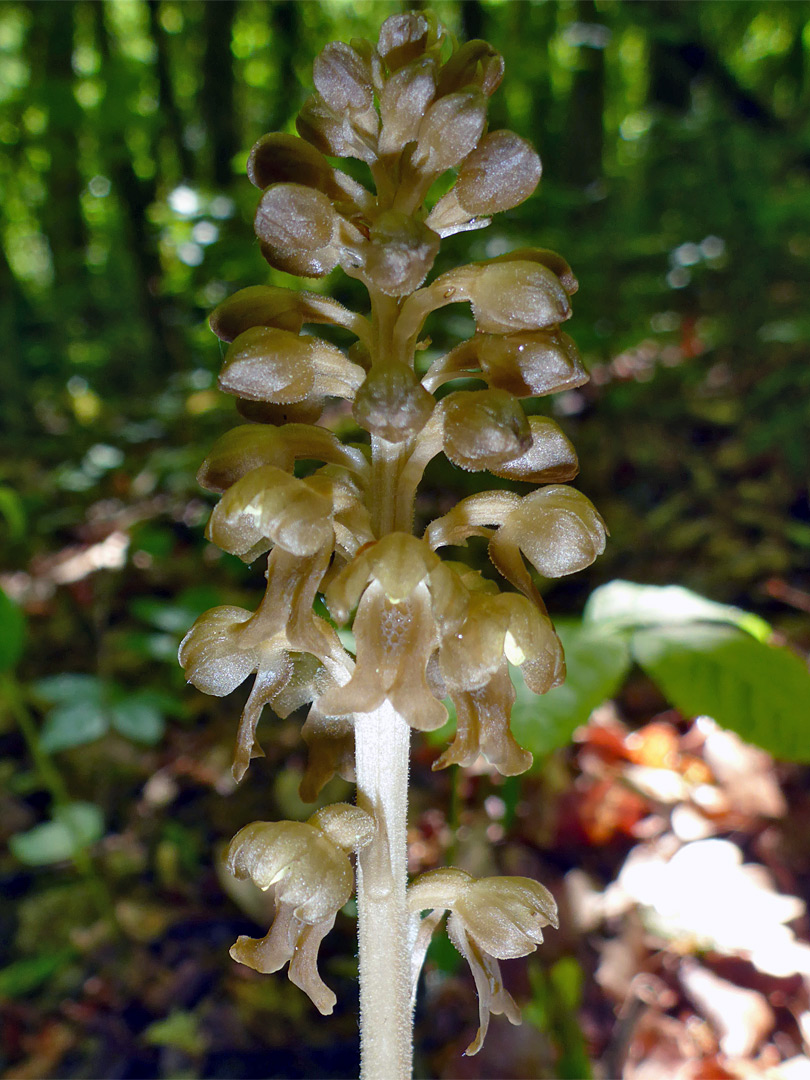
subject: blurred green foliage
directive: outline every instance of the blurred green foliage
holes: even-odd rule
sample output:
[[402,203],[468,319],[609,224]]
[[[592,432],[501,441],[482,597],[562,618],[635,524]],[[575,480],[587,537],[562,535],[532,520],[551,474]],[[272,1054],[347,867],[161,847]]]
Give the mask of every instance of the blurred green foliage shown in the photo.
[[[5,1031],[28,1030],[73,997],[86,1009],[41,1075],[267,1075],[265,1046],[286,1047],[278,1076],[349,1075],[356,1069],[356,1029],[345,957],[353,955],[350,926],[332,947],[331,978],[344,984],[337,1016],[290,1048],[290,1027],[307,1023],[292,991],[234,976],[226,951],[242,924],[216,883],[209,851],[246,821],[290,804],[302,757],[298,720],[263,722],[268,759],[236,793],[227,774],[237,706],[186,693],[175,660],[178,639],[200,611],[219,602],[254,605],[262,573],[206,546],[202,534],[209,503],[193,476],[212,439],[234,423],[233,402],[214,388],[222,350],[205,324],[209,309],[238,288],[257,283],[300,284],[265,265],[251,236],[256,195],[243,174],[248,149],[264,131],[286,130],[309,89],[312,58],[328,39],[371,36],[387,13],[417,5],[365,0],[182,0],[6,0],[0,7],[0,563],[0,775],[4,789],[0,874],[17,911],[1,908],[0,999],[36,1000]],[[783,756],[805,761],[806,670],[769,632],[807,648],[810,544],[810,314],[810,5],[803,0],[678,3],[673,0],[442,0],[430,6],[460,37],[487,37],[507,58],[507,77],[494,102],[493,127],[509,126],[539,145],[545,175],[536,196],[483,232],[452,237],[436,269],[530,244],[561,250],[581,279],[570,328],[594,377],[588,386],[535,406],[553,413],[580,451],[582,488],[604,514],[613,533],[607,555],[585,575],[543,586],[568,648],[569,683],[538,703],[519,691],[514,731],[545,762],[636,662],[682,711],[704,711]],[[588,1057],[570,1017],[577,1003],[579,970],[564,958],[544,972],[532,967],[530,1017],[550,1032],[558,1075],[584,1075]],[[679,623],[660,592],[618,596],[615,579],[689,587],[727,606],[692,609]],[[419,512],[425,518],[480,481],[437,460],[430,468]],[[416,762],[415,812],[447,802],[446,779]],[[436,351],[470,330],[464,314],[450,313],[430,325]],[[357,284],[336,274],[313,287],[362,305]],[[535,779],[498,789],[513,810]],[[466,1015],[446,1037],[464,1046]],[[12,1059],[25,1060],[25,1038],[12,1037]],[[126,1010],[126,1039],[113,1018]]]

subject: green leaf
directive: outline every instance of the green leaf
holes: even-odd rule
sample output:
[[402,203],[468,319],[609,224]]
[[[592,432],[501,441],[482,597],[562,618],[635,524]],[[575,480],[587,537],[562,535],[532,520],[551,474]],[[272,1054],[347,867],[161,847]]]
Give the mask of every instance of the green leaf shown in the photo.
[[555,1056],[554,1076],[562,1080],[586,1080],[594,1075],[578,1019],[584,976],[581,966],[573,957],[562,957],[547,971],[543,970],[537,960],[532,959],[527,966],[532,995],[523,1011],[527,1021],[537,1027],[552,1044]]
[[26,528],[26,514],[20,495],[13,489],[3,485],[0,489],[0,514],[5,520],[9,537],[13,541],[20,540],[25,536]]
[[755,615],[738,608],[709,600],[690,590],[677,585],[663,586],[641,585],[629,581],[617,580],[595,589],[586,604],[583,616],[584,622],[615,630],[629,629],[634,630],[644,627],[687,625],[700,622],[719,623],[738,627],[761,641],[767,641],[773,632],[769,624]]
[[70,950],[59,950],[21,959],[10,964],[0,970],[0,998],[17,998],[32,992],[51,979],[54,975],[71,962],[75,954]]
[[193,1056],[203,1053],[206,1048],[206,1039],[200,1025],[200,1020],[192,1013],[178,1010],[171,1013],[166,1018],[156,1021],[147,1027],[143,1034],[146,1043],[150,1045],[171,1047]]
[[810,674],[804,662],[787,649],[767,645],[729,627],[703,625],[640,630],[633,635],[631,646],[635,659],[664,692],[675,707],[686,716],[707,714],[722,726],[736,731],[744,740],[758,744],[779,759],[810,763]]
[[48,752],[52,753],[88,744],[103,736],[108,731],[110,719],[109,714],[100,703],[87,698],[56,706],[48,714],[42,727],[40,739],[42,748]]
[[150,598],[137,598],[130,605],[132,611],[141,619],[160,630],[169,633],[182,635],[186,633],[199,615],[210,608],[222,604],[222,594],[217,590],[206,585],[202,585],[183,590],[172,602]]
[[126,634],[123,640],[127,648],[147,658],[177,665],[178,635],[167,633],[151,633],[147,631],[131,631]]
[[113,705],[110,711],[112,726],[120,734],[135,741],[148,745],[155,745],[164,736],[165,724],[163,714],[164,696],[152,691],[140,691]]
[[37,866],[47,865],[69,859],[79,851],[92,844],[102,836],[104,831],[104,821],[101,809],[95,804],[84,802],[75,802],[54,808],[53,820],[36,826],[26,832],[11,836],[9,843],[10,849],[18,860],[28,865]]
[[8,671],[15,666],[23,650],[25,635],[25,618],[19,607],[0,589],[0,671]]
[[[630,665],[629,649],[623,637],[605,631],[598,626],[560,621],[556,627],[565,649],[567,676],[564,684],[539,697],[526,688],[519,670],[513,669],[517,697],[512,714],[512,732],[519,743],[540,758],[554,750],[569,743],[575,729],[586,722],[593,710],[614,694],[621,685]],[[535,768],[542,762],[536,761]]]
[[111,718],[108,703],[112,686],[93,675],[78,673],[66,673],[45,678],[35,683],[34,688],[39,697],[54,705],[45,718],[41,734],[42,748],[51,753],[87,744],[96,740],[108,731]]
[[442,973],[452,974],[460,969],[462,962],[462,956],[451,943],[446,933],[441,931],[434,934],[431,939],[426,957],[427,963],[435,965]]
[[81,700],[100,704],[104,689],[102,681],[96,676],[78,673],[65,673],[60,675],[50,676],[36,681],[33,685],[35,692],[48,703],[55,704],[73,704]]

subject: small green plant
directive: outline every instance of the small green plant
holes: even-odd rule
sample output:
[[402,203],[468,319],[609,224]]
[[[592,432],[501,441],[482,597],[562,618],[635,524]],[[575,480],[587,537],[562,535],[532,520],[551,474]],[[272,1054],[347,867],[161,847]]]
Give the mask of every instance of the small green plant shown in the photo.
[[[357,805],[326,806],[305,822],[253,822],[237,833],[227,855],[231,872],[275,892],[276,918],[264,940],[238,939],[232,956],[264,973],[289,965],[289,977],[327,1014],[336,1000],[317,974],[317,948],[354,888],[351,854],[356,854],[362,1069],[367,1080],[410,1076],[413,995],[427,943],[446,910],[450,939],[470,963],[479,995],[480,1028],[467,1053],[478,1052],[492,1012],[519,1023],[521,1013],[501,982],[498,959],[530,954],[557,919],[555,900],[541,884],[523,877],[474,879],[458,868],[433,870],[406,887],[406,827],[410,732],[442,727],[450,697],[457,716],[457,734],[433,767],[470,766],[481,754],[505,776],[523,773],[533,760],[509,731],[515,692],[508,665],[519,667],[529,690],[541,695],[565,678],[563,650],[524,559],[546,578],[586,568],[605,547],[605,525],[587,498],[566,483],[579,471],[574,449],[553,420],[526,414],[520,400],[580,386],[587,378],[573,341],[561,330],[578,284],[565,260],[546,249],[523,249],[429,277],[443,237],[488,225],[491,216],[529,198],[542,171],[534,148],[511,131],[487,131],[487,106],[503,75],[503,58],[483,40],[458,46],[430,14],[414,13],[388,17],[376,42],[329,43],[314,62],[315,88],[296,119],[299,136],[269,134],[255,144],[247,175],[262,192],[254,224],[262,253],[273,268],[303,277],[323,277],[338,266],[368,289],[370,313],[362,315],[319,293],[260,285],[240,291],[214,310],[211,327],[229,345],[219,381],[248,423],[222,436],[200,468],[200,483],[222,496],[209,521],[208,536],[219,547],[249,562],[267,554],[267,592],[255,612],[225,605],[202,614],[182,642],[179,655],[188,679],[203,692],[223,696],[255,676],[237,733],[234,775],[240,781],[260,749],[255,731],[265,705],[282,717],[309,703],[302,734],[310,754],[300,796],[311,802],[335,772],[357,783]],[[441,452],[458,468],[542,486],[526,496],[501,488],[464,497],[417,537],[413,533],[415,495],[427,463]],[[457,302],[471,306],[476,332],[419,372],[428,316]],[[503,591],[466,565],[438,555],[442,548],[463,546],[470,536],[485,536],[494,566],[516,591]],[[349,401],[357,438],[343,441],[319,421],[327,398]],[[343,328],[357,339],[347,351],[302,330],[313,323]],[[349,653],[333,624],[313,609],[322,599],[336,624],[352,626],[357,651]],[[355,158],[368,168],[370,187],[330,163],[333,158]],[[313,472],[298,463],[321,462]]]

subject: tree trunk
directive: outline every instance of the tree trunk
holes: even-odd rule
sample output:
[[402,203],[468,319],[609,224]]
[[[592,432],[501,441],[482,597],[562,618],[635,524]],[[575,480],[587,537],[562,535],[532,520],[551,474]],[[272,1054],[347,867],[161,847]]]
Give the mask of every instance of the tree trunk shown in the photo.
[[278,65],[277,82],[278,90],[268,123],[268,130],[283,130],[290,116],[294,115],[300,107],[302,95],[302,87],[295,70],[295,59],[300,43],[300,17],[299,4],[294,0],[276,0],[271,5],[271,24],[273,39],[273,51]]
[[[100,133],[105,164],[124,214],[130,256],[135,275],[135,285],[148,341],[148,354],[144,358],[143,372],[151,379],[158,370],[165,376],[167,358],[174,369],[184,366],[185,348],[180,335],[169,327],[162,316],[162,307],[159,295],[162,273],[156,234],[147,217],[148,208],[156,197],[155,179],[142,179],[135,172],[127,145],[120,131],[114,129],[117,113],[113,110],[109,116],[110,129]],[[95,19],[97,42],[102,61],[102,73],[105,85],[105,100],[115,101],[120,81],[117,69],[118,59],[113,51],[104,17],[104,4],[92,4]],[[100,106],[100,115],[104,116],[104,101]]]
[[600,19],[593,0],[579,0],[577,7],[577,20],[584,28],[593,28],[593,41],[584,41],[579,45],[577,65],[569,98],[563,159],[563,175],[570,184],[582,188],[588,187],[602,177],[602,163],[604,136],[603,121],[605,94],[605,73],[604,50],[598,43],[597,33],[600,28],[606,30]]
[[29,41],[32,76],[32,97],[47,113],[47,131],[43,141],[50,159],[44,178],[47,195],[41,209],[41,224],[51,250],[55,282],[79,303],[86,292],[83,281],[87,232],[81,208],[83,180],[79,167],[79,134],[83,119],[82,111],[73,94],[74,77],[71,62],[73,48],[75,7],[72,0],[62,3],[31,4],[32,23]]
[[220,188],[228,188],[233,180],[232,159],[240,147],[235,120],[233,56],[231,49],[232,29],[237,6],[232,0],[207,0],[203,8],[203,26],[205,42],[202,70],[203,77],[200,98],[202,114],[207,134],[209,158],[209,174],[213,183]]
[[178,105],[171,76],[171,68],[167,37],[160,23],[159,12],[160,7],[159,0],[148,0],[148,6],[150,30],[156,51],[156,72],[158,81],[160,108],[160,114],[165,134],[171,145],[170,155],[175,158],[179,167],[180,178],[191,180],[195,174],[193,156],[184,141],[184,124],[182,115]]

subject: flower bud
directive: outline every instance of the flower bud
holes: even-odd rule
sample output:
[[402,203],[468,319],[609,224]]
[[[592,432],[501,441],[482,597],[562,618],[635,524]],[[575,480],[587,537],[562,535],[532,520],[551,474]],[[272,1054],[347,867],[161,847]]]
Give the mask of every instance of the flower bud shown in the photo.
[[369,432],[390,442],[401,442],[414,436],[423,428],[432,413],[435,403],[433,396],[426,391],[408,366],[400,363],[387,363],[374,366],[355,395],[353,414],[357,422]]
[[472,270],[464,284],[465,295],[457,299],[470,299],[477,328],[485,333],[504,334],[516,331],[541,329],[555,325],[570,317],[571,311],[567,295],[559,279],[542,264],[526,261],[506,261],[489,263],[462,269],[459,274]]
[[357,255],[363,262],[357,271],[349,261],[343,261],[346,271],[363,279],[369,287],[378,289],[390,296],[407,295],[419,287],[432,267],[439,248],[439,236],[420,221],[397,210],[388,210],[381,214],[370,229],[369,242],[361,245],[356,250]]
[[425,176],[437,176],[449,168],[455,167],[474,149],[482,134],[486,118],[486,101],[482,93],[476,88],[468,88],[437,99],[429,108],[419,128],[417,143],[411,159],[411,165]]
[[213,331],[220,339],[229,343],[246,330],[258,326],[273,327],[299,333],[304,323],[319,323],[345,327],[362,339],[367,335],[368,325],[366,320],[329,297],[306,291],[300,291],[268,286],[252,286],[238,291],[219,305],[210,316],[209,323]]
[[536,483],[558,483],[572,479],[578,473],[578,459],[573,446],[555,422],[545,417],[533,416],[528,418],[531,441],[530,447],[518,456],[500,465],[488,465],[489,470],[495,475],[509,480]]
[[262,190],[279,183],[292,183],[321,191],[328,191],[333,169],[323,154],[299,137],[283,133],[271,133],[261,137],[251,149],[247,164],[247,173],[251,183]]
[[238,291],[215,308],[209,319],[209,324],[214,333],[222,340],[229,343],[245,331],[256,326],[271,326],[298,334],[304,321],[298,294],[290,290],[266,286],[252,286]]
[[[395,328],[395,341],[400,348],[415,340],[427,316],[433,311],[452,303],[467,302],[471,304],[478,331],[493,334],[510,334],[518,331],[547,329],[570,317],[571,311],[568,295],[560,279],[541,262],[529,259],[508,260],[504,259],[467,265],[445,273],[407,298],[403,304]],[[473,353],[475,338],[469,348]]]
[[404,14],[390,15],[381,26],[377,47],[378,54],[384,59],[389,72],[395,72],[404,65],[417,59],[429,49],[437,49],[444,36],[444,30],[429,13],[412,12]]
[[372,165],[376,158],[376,132],[366,131],[364,125],[377,117],[373,109],[360,114],[339,114],[330,108],[319,93],[307,98],[296,119],[296,128],[300,136],[324,154],[339,157],[353,157]]
[[198,471],[197,480],[200,485],[210,491],[222,493],[252,470],[264,465],[271,465],[290,473],[297,459],[311,459],[343,466],[353,472],[367,472],[367,464],[361,450],[344,446],[330,431],[317,426],[305,424],[289,424],[281,429],[250,424],[232,429],[219,438]]
[[265,258],[274,268],[305,276],[323,276],[337,266],[340,250],[333,242],[337,226],[337,218],[330,199],[320,191],[294,183],[277,183],[266,189],[258,205],[254,225]]
[[517,399],[504,391],[494,390],[456,391],[442,401],[444,450],[448,458],[459,467],[472,471],[495,468],[519,457],[531,447],[531,435],[528,420]]
[[494,258],[489,262],[496,263],[513,262],[517,261],[534,262],[546,267],[558,278],[569,296],[577,292],[579,286],[569,264],[562,256],[551,250],[538,248],[516,249]]
[[312,424],[318,420],[324,410],[324,399],[317,397],[310,397],[294,403],[276,404],[267,402],[237,399],[236,408],[239,416],[253,424],[281,426],[291,423]]
[[490,214],[509,209],[525,201],[535,190],[541,174],[540,158],[529,143],[512,132],[503,130],[487,134],[461,165],[455,189],[460,205],[475,214]]
[[365,376],[363,368],[350,362],[340,349],[321,339],[300,335],[272,327],[255,326],[239,335],[229,347],[219,379],[220,389],[246,399],[285,404],[302,401],[310,397],[337,395],[351,398]]
[[439,95],[445,95],[472,85],[479,87],[487,98],[493,94],[501,82],[504,71],[504,59],[488,42],[478,39],[473,39],[456,50],[443,67],[441,72],[438,91]]
[[580,386],[588,381],[588,374],[582,366],[578,350],[570,336],[557,329],[533,331],[499,336],[483,334],[474,339],[477,358],[490,386],[507,390],[519,397],[540,396]]
[[273,184],[264,194],[257,210],[256,219],[256,232],[260,240],[284,253],[303,251],[307,252],[321,249],[331,242],[334,231],[334,212],[329,199],[322,193],[295,183]]
[[280,403],[302,401],[314,389],[315,377],[311,360],[312,354],[311,339],[283,330],[271,327],[255,326],[245,331],[236,338],[228,350],[219,380],[220,389],[250,400],[268,400]]
[[462,162],[456,184],[435,206],[428,217],[427,224],[442,234],[479,216],[489,215],[517,206],[530,196],[536,187],[541,175],[540,159],[530,144],[510,131],[496,131],[484,136],[473,151]]
[[317,90],[330,109],[339,114],[347,110],[361,112],[372,108],[373,90],[370,70],[356,50],[343,42],[330,42],[317,57],[313,66],[313,80]]
[[380,111],[382,123],[379,151],[382,156],[402,151],[406,144],[416,139],[422,119],[436,92],[436,61],[429,57],[420,57],[399,70],[386,81],[380,94]]

